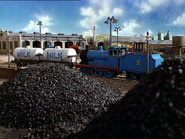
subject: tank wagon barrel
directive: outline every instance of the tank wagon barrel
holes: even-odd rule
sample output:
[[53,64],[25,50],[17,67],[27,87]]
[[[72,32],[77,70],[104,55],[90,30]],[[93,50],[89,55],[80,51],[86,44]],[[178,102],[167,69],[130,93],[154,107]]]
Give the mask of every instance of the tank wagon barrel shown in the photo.
[[13,53],[13,54],[15,58],[15,62],[17,65],[17,67],[23,66],[27,66],[27,64],[30,64],[37,63],[45,61],[46,62],[54,62],[63,63],[71,67],[73,67],[73,65],[76,61],[77,54],[75,50],[71,48],[62,48],[59,46],[58,46],[54,48],[47,48],[44,50],[40,48],[29,48],[31,47],[23,48],[16,48]]
[[18,67],[25,66],[27,66],[27,64],[32,64],[40,62],[42,60],[43,50],[44,49],[38,48],[31,48],[27,46],[27,48],[18,48],[14,49],[13,55],[15,58],[15,63],[16,63]]

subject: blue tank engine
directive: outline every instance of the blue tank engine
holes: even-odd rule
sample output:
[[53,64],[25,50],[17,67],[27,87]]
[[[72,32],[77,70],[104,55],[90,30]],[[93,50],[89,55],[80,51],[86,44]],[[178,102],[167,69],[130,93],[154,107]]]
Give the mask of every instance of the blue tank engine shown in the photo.
[[[147,59],[146,54],[127,53],[127,48],[125,47],[112,47],[107,50],[103,50],[101,46],[99,50],[82,50],[80,54],[80,57],[81,61],[79,64],[75,64],[75,67],[79,67],[81,72],[85,73],[89,75],[92,74],[96,74],[97,76],[101,76],[105,75],[107,77],[113,77],[119,74],[120,73],[126,72],[127,73],[126,77],[128,78],[126,79],[131,79],[135,78],[139,80],[143,75],[146,75],[146,63]],[[165,60],[159,55],[161,54],[150,54],[149,57],[149,72],[151,72],[163,62]]]

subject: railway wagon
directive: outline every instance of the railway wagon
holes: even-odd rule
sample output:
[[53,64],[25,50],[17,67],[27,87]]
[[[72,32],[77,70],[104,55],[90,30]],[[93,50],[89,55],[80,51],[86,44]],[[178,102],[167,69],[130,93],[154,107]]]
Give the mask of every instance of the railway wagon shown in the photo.
[[54,48],[47,48],[44,50],[40,48],[29,48],[31,47],[23,48],[16,48],[13,53],[14,57],[15,57],[15,61],[14,61],[17,65],[17,67],[24,67],[30,64],[33,64],[41,62],[52,62],[63,63],[69,66],[69,67],[73,67],[75,62],[76,62],[77,53],[76,52],[73,48],[62,48],[59,46],[58,46]]
[[[88,74],[94,74],[98,76],[102,76],[104,75],[107,77],[113,77],[119,74],[120,73],[126,72],[127,73],[126,78],[130,80],[135,78],[135,79],[139,80],[142,76],[147,74],[146,71],[146,63],[147,59],[146,54],[127,53],[127,48],[125,47],[112,47],[107,50],[107,51],[102,49],[102,47],[101,46],[99,50],[83,50],[80,54],[81,61],[79,64],[75,64],[74,66],[80,68],[79,71]],[[150,54],[149,57],[149,72],[151,72],[163,62],[165,60],[159,55],[161,54]]]

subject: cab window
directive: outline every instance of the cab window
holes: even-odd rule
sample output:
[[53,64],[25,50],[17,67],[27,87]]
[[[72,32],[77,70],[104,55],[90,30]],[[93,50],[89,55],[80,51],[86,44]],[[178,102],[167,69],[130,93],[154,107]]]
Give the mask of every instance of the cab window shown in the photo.
[[119,56],[124,56],[126,52],[125,49],[120,49],[119,52]]
[[113,54],[112,50],[109,50],[109,55],[112,56]]
[[117,56],[117,50],[109,50],[109,55],[112,56]]
[[117,50],[113,50],[113,56],[117,56]]

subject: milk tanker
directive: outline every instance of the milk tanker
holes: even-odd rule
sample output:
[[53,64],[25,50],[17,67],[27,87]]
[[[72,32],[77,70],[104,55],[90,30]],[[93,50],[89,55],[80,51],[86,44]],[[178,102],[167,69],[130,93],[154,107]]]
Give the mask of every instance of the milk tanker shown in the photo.
[[71,67],[72,67],[75,62],[76,62],[76,58],[77,54],[75,50],[71,48],[62,48],[59,46],[58,46],[54,48],[48,48],[44,50],[41,48],[31,48],[27,46],[26,48],[16,48],[13,53],[13,54],[15,58],[15,63],[16,63],[18,67],[25,66],[27,66],[29,64],[33,64],[45,61],[48,62],[54,62],[63,63]]

